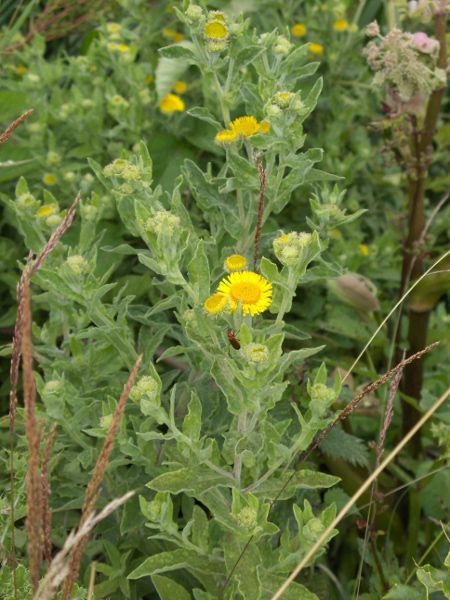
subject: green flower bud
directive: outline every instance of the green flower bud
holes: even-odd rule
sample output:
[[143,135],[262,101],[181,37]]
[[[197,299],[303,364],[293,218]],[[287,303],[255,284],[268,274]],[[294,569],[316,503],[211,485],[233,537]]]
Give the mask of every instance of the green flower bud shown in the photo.
[[109,429],[113,421],[113,415],[111,414],[107,414],[109,415],[105,415],[100,418],[100,428],[105,429],[105,430]]
[[277,116],[279,115],[283,112],[277,104],[267,103],[264,108],[264,112],[266,116]]
[[314,543],[317,541],[323,532],[324,528],[323,524],[319,518],[312,518],[305,525],[302,530],[303,535],[309,542]]
[[203,14],[203,11],[201,7],[197,5],[193,4],[192,4],[186,9],[185,13],[186,17],[192,22],[194,22],[198,21],[202,18]]
[[336,399],[337,395],[334,389],[328,387],[324,384],[320,383],[317,383],[312,385],[308,391],[312,401],[319,402],[328,406],[332,404]]
[[275,97],[275,103],[282,109],[288,108],[291,102],[295,96],[295,93],[291,92],[284,91],[282,92],[278,92]]
[[39,203],[36,199],[31,193],[27,192],[23,194],[16,198],[16,202],[21,208],[26,209],[31,209],[39,207]]
[[131,164],[128,164],[123,170],[121,174],[123,178],[129,181],[132,180],[137,180],[141,178],[141,171],[139,167]]
[[127,183],[125,183],[120,186],[119,185],[118,191],[125,195],[129,195],[133,193],[134,191],[134,189],[132,185]]
[[257,524],[257,516],[258,514],[256,509],[248,507],[244,507],[239,513],[236,518],[237,523],[240,527],[244,527],[248,529],[253,529]]
[[46,382],[43,388],[43,394],[53,394],[57,393],[62,390],[62,382],[59,380],[51,380],[47,382]]
[[155,233],[157,235],[161,232],[164,222],[168,223],[171,232],[180,227],[180,218],[174,215],[167,211],[158,211],[155,216],[147,220],[145,224],[145,229],[146,231]]
[[254,343],[250,343],[242,349],[242,351],[246,359],[251,363],[257,365],[261,365],[267,363],[269,359],[269,349],[266,345],[262,344]]
[[90,205],[85,205],[81,207],[81,213],[83,217],[86,221],[91,221],[91,222],[96,220],[98,213],[98,209],[96,206]]
[[66,263],[75,274],[79,276],[83,275],[90,272],[90,266],[87,260],[80,255],[73,255],[66,258]]
[[47,161],[51,164],[59,164],[61,160],[61,156],[57,153],[53,151],[49,151],[47,154]]
[[68,182],[72,182],[75,180],[76,176],[74,172],[72,171],[68,171],[63,175],[63,179]]
[[282,264],[289,267],[294,267],[302,261],[304,252],[312,242],[312,234],[301,232],[291,232],[291,233],[283,235],[274,240],[273,244],[275,255]]
[[147,508],[148,513],[148,517],[153,521],[155,522],[159,521],[161,515],[162,509],[162,504],[159,500],[155,500],[153,501],[148,503]]
[[140,381],[131,388],[129,396],[131,400],[138,402],[145,396],[152,400],[156,398],[158,391],[159,386],[157,381],[151,376],[145,376],[140,379]]
[[61,216],[57,214],[51,214],[45,221],[45,223],[49,226],[53,228],[57,227],[61,224],[62,220]]

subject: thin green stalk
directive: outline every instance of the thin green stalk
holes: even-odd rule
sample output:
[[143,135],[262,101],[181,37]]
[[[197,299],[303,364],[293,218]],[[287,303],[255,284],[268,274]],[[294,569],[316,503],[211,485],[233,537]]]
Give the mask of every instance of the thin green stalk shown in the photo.
[[[241,452],[235,457],[234,466],[233,472],[235,481],[240,482],[242,467],[243,457]],[[237,432],[242,433],[246,430],[247,418],[248,413],[246,408],[244,408],[238,418]]]
[[418,489],[414,486],[410,488],[408,496],[409,498],[409,509],[407,533],[406,554],[405,560],[406,568],[409,569],[413,566],[415,558],[417,555],[420,524],[421,503]]

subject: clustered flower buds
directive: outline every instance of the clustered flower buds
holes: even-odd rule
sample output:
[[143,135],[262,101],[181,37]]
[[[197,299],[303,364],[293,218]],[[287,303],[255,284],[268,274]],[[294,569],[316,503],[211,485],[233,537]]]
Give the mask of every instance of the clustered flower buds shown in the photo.
[[274,240],[273,244],[275,255],[282,264],[289,267],[294,267],[302,261],[303,254],[310,244],[312,240],[312,234],[301,232],[291,232],[280,237]]
[[146,231],[155,233],[157,235],[161,232],[165,223],[167,224],[170,232],[173,232],[180,227],[180,218],[167,211],[157,211],[154,217],[150,218],[146,221],[145,226]]
[[380,37],[378,24],[374,22],[367,27],[367,35],[376,38],[369,42],[363,51],[369,65],[375,72],[373,84],[379,87],[386,85],[392,89],[404,103],[420,92],[428,95],[436,89],[446,85],[446,74],[444,70],[436,66],[439,47],[439,42],[428,37],[425,33],[419,32],[414,35],[394,28],[384,37]]

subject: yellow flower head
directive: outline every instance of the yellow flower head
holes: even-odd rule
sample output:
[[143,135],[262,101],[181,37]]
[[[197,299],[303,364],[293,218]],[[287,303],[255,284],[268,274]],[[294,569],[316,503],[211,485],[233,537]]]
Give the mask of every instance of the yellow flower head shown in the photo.
[[272,285],[268,280],[256,273],[249,271],[233,272],[221,281],[218,288],[218,292],[229,298],[231,303],[230,308],[230,312],[235,312],[240,301],[242,307],[242,311],[244,316],[250,312],[252,316],[259,314],[266,310],[270,305],[272,301]]
[[238,135],[243,134],[244,138],[248,137],[255,134],[259,131],[260,127],[255,117],[251,116],[246,116],[235,119],[230,125],[231,130]]
[[362,243],[359,247],[360,250],[364,257],[368,257],[369,255],[369,249],[367,245],[363,244]]
[[159,105],[161,111],[166,114],[171,114],[176,111],[181,112],[185,110],[185,105],[183,101],[177,96],[173,94],[168,94],[162,101]]
[[180,42],[184,39],[184,35],[180,33],[176,33],[173,37],[173,39],[174,43],[178,43]]
[[229,273],[238,271],[242,271],[248,267],[248,263],[246,258],[241,255],[236,254],[227,258],[224,263],[224,269]]
[[204,304],[204,309],[208,314],[213,315],[218,315],[230,312],[229,311],[230,305],[230,301],[229,297],[223,294],[219,293],[215,293],[206,300]]
[[117,46],[117,50],[123,53],[129,52],[130,48],[128,45],[124,44],[120,44]]
[[268,123],[268,122],[264,120],[259,123],[259,132],[265,134],[271,133],[270,132],[270,123]]
[[16,67],[16,73],[21,75],[26,73],[28,69],[25,66],[21,65]]
[[229,146],[235,143],[237,139],[237,133],[233,131],[229,130],[224,130],[217,133],[215,137],[215,142],[219,145],[225,147]]
[[302,37],[306,34],[307,30],[307,29],[305,25],[301,23],[296,23],[291,29],[292,35],[296,37]]
[[152,83],[154,80],[154,76],[152,75],[148,75],[145,79],[145,83],[148,85]]
[[207,40],[221,41],[225,41],[228,37],[228,29],[222,21],[216,20],[210,22],[205,26],[204,31],[204,35]]
[[107,29],[108,33],[117,33],[121,28],[121,26],[119,24],[115,23],[108,23],[107,25]]
[[176,93],[181,94],[185,93],[187,89],[187,86],[185,82],[181,81],[178,81],[174,84],[173,89]]
[[335,31],[340,32],[346,31],[349,25],[347,20],[345,19],[340,19],[336,21],[335,22],[333,26]]
[[324,47],[320,44],[316,43],[311,43],[309,48],[311,53],[315,55],[322,55],[324,51]]
[[41,219],[45,219],[54,214],[56,210],[55,206],[48,205],[44,205],[37,210],[36,215],[37,217]]
[[43,178],[43,182],[48,185],[54,185],[56,182],[56,177],[52,174],[46,173]]
[[162,32],[163,36],[169,38],[173,39],[176,34],[176,32],[172,29],[168,28],[164,28]]

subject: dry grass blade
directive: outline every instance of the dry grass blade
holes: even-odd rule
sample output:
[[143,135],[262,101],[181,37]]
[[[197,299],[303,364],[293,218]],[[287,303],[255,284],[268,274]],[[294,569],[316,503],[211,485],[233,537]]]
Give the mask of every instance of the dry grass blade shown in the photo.
[[[113,448],[115,438],[125,407],[131,388],[138,373],[143,357],[141,354],[135,364],[128,380],[125,386],[115,411],[112,422],[107,434],[102,450],[95,466],[92,478],[87,488],[81,514],[80,527],[82,527],[88,517],[92,512],[99,494],[98,488],[102,480],[108,464],[109,458]],[[61,596],[61,600],[70,600],[73,587],[77,579],[82,555],[89,536],[85,535],[73,546],[69,559],[69,575],[65,580]]]
[[31,338],[31,328],[32,324],[29,283],[25,277],[22,283],[23,301],[22,340],[22,358],[25,416],[25,428],[29,451],[28,469],[26,478],[27,496],[27,518],[28,550],[30,566],[30,576],[33,593],[36,593],[39,585],[40,567],[42,560],[41,517],[41,480],[39,470],[39,459],[40,437],[37,428],[36,409],[36,386],[33,371],[33,362]]
[[259,158],[259,154],[257,155],[253,154],[253,159],[258,169],[259,176],[260,180],[260,191],[258,207],[258,211],[256,228],[255,233],[255,244],[253,260],[254,260],[254,271],[256,271],[257,264],[259,252],[260,237],[261,237],[262,222],[264,210],[264,200],[266,184],[266,172]]
[[52,513],[49,502],[51,491],[50,485],[48,479],[48,475],[51,452],[57,425],[55,423],[51,428],[45,449],[41,467],[41,513],[42,525],[42,540],[44,556],[48,568],[51,564],[52,558],[51,554],[52,550],[51,536],[52,526]]
[[107,504],[101,512],[96,515],[92,512],[86,516],[84,524],[80,526],[78,530],[69,534],[63,546],[59,552],[54,558],[50,567],[45,576],[41,582],[38,592],[34,600],[51,600],[57,588],[69,574],[69,567],[66,562],[66,558],[74,547],[84,538],[89,535],[93,528],[102,520],[108,516],[135,494],[135,492],[131,491]]
[[80,191],[68,211],[64,219],[51,236],[41,253],[36,260],[30,272],[30,278],[34,275],[42,265],[43,262],[55,247],[58,241],[71,225],[75,216],[76,208],[81,197],[81,191]]
[[397,445],[381,464],[374,471],[359,489],[346,504],[333,521],[325,530],[310,550],[306,554],[299,564],[276,593],[272,596],[271,600],[279,600],[292,582],[326,541],[329,535],[364,493],[372,484],[386,467],[400,452],[417,432],[444,403],[450,396],[450,386],[441,397],[436,402],[421,418],[410,431]]
[[33,113],[33,109],[30,109],[13,122],[0,136],[0,146],[7,142],[11,137],[18,126],[24,121]]

